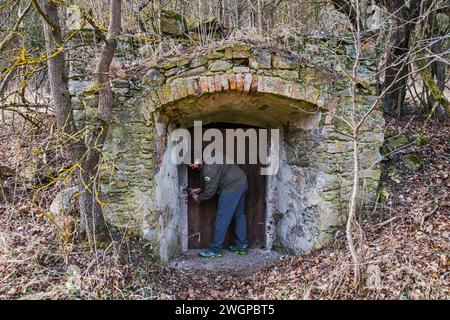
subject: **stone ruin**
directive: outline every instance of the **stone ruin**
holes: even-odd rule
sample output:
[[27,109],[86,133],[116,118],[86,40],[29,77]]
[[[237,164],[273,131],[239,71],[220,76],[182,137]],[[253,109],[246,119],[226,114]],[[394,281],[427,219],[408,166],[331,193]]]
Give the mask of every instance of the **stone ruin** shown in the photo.
[[[345,223],[352,183],[353,167],[353,145],[348,128],[340,119],[348,116],[352,108],[351,83],[348,73],[352,66],[353,44],[344,42],[332,43],[319,39],[304,42],[297,54],[290,51],[245,41],[223,42],[221,46],[162,61],[147,70],[145,76],[135,81],[124,79],[113,81],[116,102],[114,119],[105,147],[101,178],[107,220],[114,226],[148,239],[154,251],[164,262],[188,250],[187,211],[186,197],[182,191],[187,186],[186,167],[173,165],[169,159],[173,144],[170,140],[170,133],[176,128],[191,128],[194,120],[201,120],[204,124],[221,122],[255,126],[268,129],[279,128],[281,133],[280,167],[277,174],[268,177],[266,195],[266,249],[277,249],[296,254],[302,254],[332,243],[336,233]],[[368,118],[361,131],[361,168],[362,198],[369,207],[375,201],[381,172],[379,165],[380,156],[379,149],[383,142],[384,119],[381,109],[377,107]],[[363,52],[356,98],[358,113],[363,114],[376,99],[374,81],[369,80],[375,69],[371,59],[371,52]],[[77,120],[88,125],[97,97],[94,92],[85,91],[77,95],[78,107]],[[334,53],[327,46],[334,48]]]

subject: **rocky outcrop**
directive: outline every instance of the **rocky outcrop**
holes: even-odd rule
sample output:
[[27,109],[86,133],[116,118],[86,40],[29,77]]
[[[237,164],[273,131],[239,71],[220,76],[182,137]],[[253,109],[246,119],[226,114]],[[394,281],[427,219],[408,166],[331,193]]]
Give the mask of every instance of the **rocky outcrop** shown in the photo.
[[161,32],[165,35],[172,36],[179,36],[187,34],[188,30],[187,25],[186,18],[180,14],[174,11],[166,10],[162,10],[160,18],[160,28]]

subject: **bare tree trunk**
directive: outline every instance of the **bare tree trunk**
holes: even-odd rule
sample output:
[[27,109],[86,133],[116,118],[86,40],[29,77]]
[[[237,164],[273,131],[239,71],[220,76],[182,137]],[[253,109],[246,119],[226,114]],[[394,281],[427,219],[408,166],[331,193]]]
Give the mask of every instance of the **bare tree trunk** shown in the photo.
[[73,116],[71,100],[68,87],[68,76],[65,67],[65,60],[63,50],[63,42],[57,5],[50,1],[42,0],[40,9],[45,16],[43,25],[48,59],[47,63],[50,88],[52,94],[57,124],[58,127],[68,139],[68,150],[73,161],[78,161],[84,153],[86,149],[84,143],[78,139],[73,139],[74,134],[78,131]]
[[147,21],[143,21],[142,18],[143,11],[149,6],[149,2],[145,1],[143,1],[143,2],[139,4],[138,9],[137,16],[137,20],[140,32],[147,32],[147,29],[145,25]]
[[[429,114],[434,116],[441,121],[445,121],[448,116],[447,111],[449,107],[449,101],[445,97],[443,93],[445,89],[446,75],[446,63],[439,59],[432,57],[431,67],[429,73],[429,78],[425,84],[430,93],[429,110],[432,112]],[[445,51],[444,47],[445,35],[448,34],[449,29],[448,25],[446,26],[439,25],[439,21],[437,20],[438,4],[427,0],[426,5],[427,8],[432,9],[427,20],[427,25],[425,26],[428,30],[428,38],[436,40],[431,44],[430,49],[433,55],[438,56]],[[421,75],[425,79],[428,75]]]
[[4,47],[10,42],[18,35],[18,31],[20,27],[23,20],[31,10],[32,6],[32,5],[31,1],[28,6],[26,8],[22,13],[20,13],[15,25],[11,31],[5,36],[1,42],[0,40],[0,51],[3,51]]
[[352,193],[350,201],[349,210],[346,226],[346,235],[348,247],[353,260],[354,266],[354,286],[357,287],[360,283],[361,274],[360,267],[360,261],[353,238],[354,238],[354,226],[358,226],[356,221],[357,205],[360,184],[359,183],[360,168],[359,153],[359,135],[357,130],[355,130],[353,140],[353,155],[354,161],[353,184]]
[[409,69],[406,57],[409,51],[409,45],[410,33],[409,26],[405,22],[405,10],[407,10],[405,0],[392,0],[389,11],[392,16],[393,24],[393,29],[391,43],[391,49],[388,53],[386,61],[386,67],[384,83],[385,87],[392,86],[383,99],[383,103],[387,113],[401,115],[401,108],[403,104],[406,93],[407,76]]
[[110,83],[110,77],[109,70],[117,45],[117,36],[119,35],[121,27],[121,0],[111,0],[110,5],[110,21],[108,30],[108,34],[104,42],[97,67],[97,82],[99,89],[99,99],[98,108],[91,135],[88,140],[88,146],[85,159],[82,165],[84,172],[80,172],[80,181],[82,186],[87,186],[82,194],[80,198],[80,211],[83,221],[82,225],[90,243],[95,242],[95,238],[90,238],[90,235],[104,237],[106,230],[106,224],[98,200],[98,192],[96,184],[96,179],[99,163],[101,156],[100,150],[102,150],[108,131],[108,126],[111,120],[114,101]]
[[258,31],[261,36],[263,33],[262,13],[262,9],[261,0],[258,0],[257,3],[257,11],[258,27]]
[[[108,34],[102,49],[97,70],[97,79],[99,87],[99,95],[98,116],[105,125],[109,123],[112,115],[113,101],[113,94],[109,83],[110,79],[109,70],[117,45],[117,38],[120,32],[121,26],[121,0],[111,0],[110,5],[110,21],[108,30]],[[100,135],[102,138],[102,144],[106,135],[107,128],[106,126]]]
[[90,244],[94,244],[98,241],[102,241],[106,240],[107,232],[106,223],[103,216],[102,209],[98,201],[98,192],[95,180],[95,174],[79,171],[80,188],[84,188],[83,192],[80,193],[78,201],[79,202],[81,222],[81,230]]
[[98,199],[98,193],[96,181],[101,150],[108,131],[108,125],[112,117],[113,97],[109,81],[109,69],[117,44],[117,38],[121,28],[121,0],[110,0],[110,21],[108,34],[102,49],[97,70],[97,80],[99,87],[99,103],[97,113],[92,127],[92,131],[88,138],[86,143],[80,139],[73,138],[78,130],[74,121],[73,112],[68,86],[68,73],[65,67],[65,60],[63,52],[63,41],[57,3],[51,1],[41,0],[39,5],[36,0],[32,0],[34,5],[43,18],[44,34],[47,48],[49,81],[53,99],[58,127],[69,141],[67,146],[71,159],[80,165],[79,181],[80,193],[79,199],[81,222],[81,230],[91,245],[99,236],[103,239],[106,233],[106,225]]
[[[352,71],[352,82],[351,86],[352,100],[351,123],[353,134],[353,157],[354,161],[352,193],[349,206],[349,209],[346,226],[346,233],[347,243],[353,262],[354,279],[353,283],[355,287],[358,287],[360,283],[361,273],[360,267],[361,263],[354,240],[355,231],[360,234],[359,225],[356,220],[357,209],[358,209],[357,203],[359,195],[360,181],[359,177],[360,175],[359,142],[359,133],[361,122],[357,120],[357,107],[356,98],[357,100],[356,81],[359,67],[360,67],[361,42],[360,15],[360,5],[359,0],[356,0],[354,9],[356,13],[355,22],[355,27],[353,31],[354,44],[355,48],[355,59]],[[360,121],[364,121],[363,117]]]
[[384,87],[390,87],[390,89],[383,98],[383,104],[386,112],[392,114],[402,115],[402,108],[406,94],[406,89],[409,72],[409,59],[411,32],[413,31],[419,11],[419,0],[411,0],[408,7],[406,0],[391,0],[389,10],[393,23],[393,30],[391,44],[391,49],[388,53],[386,61],[386,69],[385,74]]

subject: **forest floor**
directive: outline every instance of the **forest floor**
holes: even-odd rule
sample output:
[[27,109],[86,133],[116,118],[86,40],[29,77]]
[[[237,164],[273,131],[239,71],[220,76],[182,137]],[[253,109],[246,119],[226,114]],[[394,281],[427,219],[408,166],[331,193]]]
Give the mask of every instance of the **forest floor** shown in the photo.
[[287,256],[276,251],[257,248],[250,248],[245,256],[239,255],[228,250],[224,250],[222,257],[214,259],[206,259],[199,256],[199,253],[205,249],[191,249],[178,257],[171,259],[167,265],[167,267],[182,272],[187,272],[191,271],[196,273],[203,272],[225,272],[230,274],[243,275],[249,275],[265,267],[283,259]]
[[[50,148],[52,136],[48,137],[51,125],[44,122],[46,128],[37,129],[19,125],[1,124],[0,167],[1,186],[0,221],[0,299],[108,299],[324,299],[449,299],[449,259],[450,220],[449,216],[450,162],[449,128],[448,123],[427,122],[418,116],[401,120],[393,119],[388,124],[388,141],[394,141],[395,149],[383,163],[384,168],[380,199],[375,208],[361,215],[362,238],[359,248],[362,263],[363,279],[359,289],[352,286],[352,263],[345,246],[344,235],[340,233],[331,247],[302,256],[289,256],[278,259],[258,270],[241,273],[217,270],[170,269],[155,262],[148,242],[123,235],[114,235],[114,240],[108,246],[92,250],[64,234],[55,222],[44,212],[58,188],[49,180],[47,171],[60,172],[59,168],[70,165],[57,147]],[[36,193],[44,185],[49,186]]]

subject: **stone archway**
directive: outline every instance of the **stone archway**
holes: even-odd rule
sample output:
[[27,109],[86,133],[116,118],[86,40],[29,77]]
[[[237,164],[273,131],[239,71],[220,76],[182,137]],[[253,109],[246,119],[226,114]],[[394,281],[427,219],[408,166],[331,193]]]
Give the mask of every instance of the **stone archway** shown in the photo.
[[[267,247],[283,249],[297,255],[330,243],[345,219],[351,183],[352,155],[352,142],[345,133],[349,129],[338,119],[347,115],[351,107],[350,82],[345,73],[336,71],[340,59],[330,56],[327,62],[330,68],[315,62],[313,57],[295,55],[288,51],[274,50],[245,43],[237,43],[164,62],[150,69],[140,83],[141,91],[119,95],[120,111],[110,133],[105,151],[114,161],[114,170],[104,174],[103,191],[109,204],[107,212],[108,220],[115,225],[127,228],[149,239],[156,253],[165,261],[187,249],[186,199],[181,192],[187,181],[182,169],[170,163],[171,131],[178,127],[190,128],[195,120],[202,120],[205,124],[217,122],[237,123],[266,128],[277,128],[281,130],[281,163],[277,175],[269,177],[266,203]],[[380,173],[377,163],[379,156],[378,148],[383,142],[383,119],[381,111],[376,110],[369,118],[363,130],[363,146],[361,156],[366,200],[373,201]],[[357,98],[360,111],[367,109],[375,97],[369,96],[373,88],[361,86]]]
[[[186,167],[182,166],[175,169],[169,162],[172,144],[168,141],[172,130],[179,126],[186,128],[192,127],[192,120],[199,120],[206,124],[221,121],[233,124],[241,124],[271,129],[279,129],[283,138],[281,142],[282,150],[281,156],[286,157],[285,142],[285,124],[291,121],[295,121],[295,128],[307,132],[319,126],[321,116],[316,107],[308,103],[285,100],[269,94],[261,94],[243,95],[231,92],[227,93],[217,93],[213,95],[202,96],[196,100],[178,102],[166,109],[159,124],[165,128],[161,133],[160,140],[166,144],[158,153],[163,155],[160,161],[160,170],[156,176],[156,201],[161,212],[171,212],[172,219],[165,225],[165,231],[161,232],[166,237],[158,239],[159,243],[179,243],[183,252],[188,250],[188,237],[193,236],[188,229],[188,217],[187,198],[178,196],[187,185]],[[291,247],[298,239],[291,239],[284,243],[279,240],[286,238],[296,224],[296,215],[291,215],[281,219],[276,218],[280,215],[280,202],[292,200],[287,197],[279,197],[278,192],[284,187],[287,196],[295,184],[288,186],[289,178],[278,176],[267,176],[265,207],[265,242],[263,246],[270,250],[274,248],[283,248],[294,253],[308,252],[317,242],[314,238],[313,230],[304,231],[305,235],[298,235],[301,239],[306,238],[302,243],[297,243]],[[190,103],[196,104],[198,110],[205,110],[201,112],[197,112],[191,117],[188,113],[181,117],[182,110],[187,111]],[[291,167],[286,159],[282,159],[280,172],[290,175],[287,170]],[[317,200],[317,195],[309,201],[303,201],[303,206],[308,207]],[[174,113],[178,115],[182,121],[173,123],[168,119],[175,119]],[[277,240],[277,232],[286,234]],[[284,208],[285,212],[290,212],[290,208]],[[304,221],[302,227],[306,227],[308,223]],[[300,199],[295,199],[293,203],[298,203]],[[184,108],[178,111],[177,107]],[[164,253],[169,249],[163,249]],[[169,187],[168,182],[172,182]],[[259,115],[262,111],[263,115]]]

